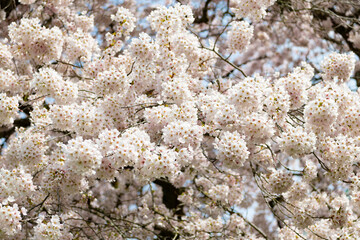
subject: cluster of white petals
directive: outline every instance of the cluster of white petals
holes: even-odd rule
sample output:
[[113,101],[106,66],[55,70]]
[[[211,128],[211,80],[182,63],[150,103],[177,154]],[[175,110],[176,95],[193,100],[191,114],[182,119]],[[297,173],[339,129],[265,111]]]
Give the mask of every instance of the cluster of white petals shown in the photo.
[[4,155],[6,160],[6,164],[9,166],[17,167],[21,165],[28,171],[32,172],[37,171],[39,167],[46,163],[48,156],[44,155],[48,147],[46,144],[46,137],[44,133],[35,132],[35,130],[31,129],[25,131],[24,129],[18,129],[17,137],[13,139],[10,146],[5,149]]
[[62,52],[62,47],[64,43],[64,39],[61,30],[56,26],[50,29],[41,26],[39,19],[35,18],[22,18],[20,24],[12,23],[9,27],[9,36],[11,40],[16,45],[13,45],[14,49],[14,53],[20,57],[29,59],[33,59],[41,63],[47,63],[51,60],[54,60],[59,58]]
[[3,202],[1,203],[0,204],[0,227],[1,225],[0,232],[0,237],[4,238],[8,238],[10,236],[15,235],[20,229],[21,231],[21,212],[20,214],[19,208],[17,204],[13,204],[12,206]]
[[0,201],[7,199],[10,195],[16,199],[20,199],[24,197],[31,194],[31,192],[34,192],[36,188],[33,183],[31,174],[26,173],[22,167],[19,168],[15,168],[11,171],[8,170],[3,168],[0,169]]
[[165,127],[163,129],[163,133],[164,141],[166,144],[170,144],[174,146],[178,147],[185,146],[183,147],[191,146],[195,146],[193,147],[199,146],[202,140],[203,132],[203,128],[197,125],[194,125],[188,122],[178,121],[174,121],[169,124]]
[[278,86],[284,86],[289,95],[290,95],[291,107],[293,109],[299,108],[307,102],[308,98],[308,94],[307,89],[311,88],[311,80],[314,74],[314,70],[308,63],[302,62],[300,67],[296,67],[293,71],[283,78],[280,78],[275,84]]
[[118,25],[117,28],[118,28],[116,33],[118,36],[119,37],[123,35],[126,36],[130,34],[134,29],[136,26],[136,19],[134,15],[127,9],[122,7],[119,7],[115,15],[111,15],[111,20],[115,21]]
[[8,69],[10,68],[11,69],[13,64],[11,60],[12,58],[12,53],[10,51],[9,46],[4,44],[0,42],[0,64],[1,68]]
[[147,19],[150,23],[152,28],[158,32],[158,34],[164,34],[168,33],[172,31],[176,31],[180,28],[184,28],[187,24],[191,24],[194,20],[191,8],[187,5],[176,4],[174,7],[167,8],[165,7],[160,7],[149,15]]
[[48,223],[44,223],[45,217],[46,216],[42,215],[37,219],[37,225],[34,229],[34,234],[33,239],[39,240],[58,239],[70,239],[71,236],[67,234],[63,234],[63,224],[60,223],[60,219],[58,215],[53,215]]
[[244,162],[248,159],[249,153],[247,150],[246,143],[243,135],[242,137],[239,133],[235,131],[236,132],[230,133],[231,132],[226,132],[222,134],[221,139],[215,138],[215,148],[218,152],[219,159],[223,161],[225,166],[236,169],[240,166],[244,165]]
[[228,40],[228,46],[229,44],[228,50],[231,52],[235,52],[245,50],[248,45],[250,44],[250,40],[252,39],[254,30],[253,26],[250,26],[248,22],[244,21],[240,21],[238,22],[234,22],[232,25],[232,29],[229,33]]
[[308,154],[315,150],[316,138],[315,134],[311,132],[305,132],[303,128],[301,127],[289,127],[289,129],[288,129],[280,135],[281,141],[280,139],[279,146],[280,144],[280,149],[289,155],[289,156],[296,157]]
[[347,81],[350,77],[354,69],[355,65],[355,58],[354,54],[347,54],[331,53],[330,55],[326,57],[322,63],[322,68],[324,72],[323,75],[324,80],[332,81],[336,79],[341,83],[342,82]]
[[78,95],[78,89],[77,84],[70,81],[65,81],[59,73],[55,70],[51,68],[43,68],[35,75],[32,83],[33,87],[37,89],[39,93],[50,97],[54,98],[57,104],[68,104],[74,102]]
[[330,132],[333,125],[335,123],[338,116],[338,106],[335,101],[331,98],[327,98],[323,96],[318,95],[315,99],[309,102],[306,106],[304,111],[305,121],[309,129],[313,131],[318,133],[323,132]]
[[15,119],[18,115],[18,106],[19,102],[17,97],[6,97],[8,96],[4,93],[0,93],[0,120],[4,126],[5,125],[10,124],[14,122],[14,117]]
[[274,170],[270,175],[268,178],[268,186],[271,191],[277,194],[280,194],[286,192],[292,185],[294,181],[292,178],[292,174],[283,170]]
[[266,9],[275,3],[275,0],[234,0],[234,6],[232,10],[238,18],[242,18],[247,17],[255,21],[259,21],[260,19],[266,15]]
[[65,155],[65,166],[69,169],[73,171],[77,174],[88,175],[95,174],[95,170],[100,167],[102,157],[101,153],[98,149],[96,144],[90,140],[83,140],[82,137],[78,137],[78,138],[70,140],[68,144],[63,147],[63,151]]

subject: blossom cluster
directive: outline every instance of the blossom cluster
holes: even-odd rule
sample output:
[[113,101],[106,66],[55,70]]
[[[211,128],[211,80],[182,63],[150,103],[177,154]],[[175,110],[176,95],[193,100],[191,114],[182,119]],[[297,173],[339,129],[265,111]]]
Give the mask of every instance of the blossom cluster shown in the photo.
[[275,0],[235,0],[234,2],[234,6],[232,10],[236,15],[239,18],[248,17],[256,21],[258,21],[267,14],[265,10],[269,7],[274,4]]
[[0,236],[5,237],[13,235],[18,232],[21,228],[21,221],[20,223],[21,217],[21,213],[20,213],[18,205],[16,203],[11,206],[11,204],[9,204],[9,200],[14,200],[12,199],[7,199],[1,203],[0,204],[0,225],[1,227]]
[[254,31],[253,27],[249,25],[250,24],[244,21],[240,21],[242,22],[234,22],[232,25],[232,29],[229,33],[228,39],[229,43],[229,51],[232,52],[241,51],[245,49],[246,49],[247,45],[249,45],[251,40],[253,36],[253,31]]
[[347,54],[331,53],[330,55],[325,58],[322,64],[322,68],[324,71],[323,77],[325,81],[326,80],[330,81],[335,79],[336,77],[339,82],[342,82],[347,81],[350,77],[354,69],[355,65],[355,56],[352,54]]
[[0,120],[4,126],[5,125],[10,124],[14,122],[14,120],[18,115],[18,108],[19,102],[17,97],[16,96],[12,97],[6,97],[8,96],[4,93],[1,93],[0,96]]
[[50,221],[46,224],[44,222],[45,215],[41,215],[38,219],[37,221],[37,225],[34,229],[34,235],[33,239],[40,239],[38,240],[47,239],[66,239],[66,237],[62,234],[63,224],[60,224],[60,220],[59,216],[56,215],[52,216]]
[[34,18],[31,19],[27,18],[23,18],[19,24],[14,23],[9,26],[9,35],[10,39],[14,42],[14,52],[18,57],[22,57],[28,59],[34,59],[40,63],[47,63],[51,60],[59,58],[62,52],[62,47],[64,43],[64,39],[62,35],[62,31],[56,26],[50,29],[41,26],[40,19]]
[[215,149],[219,151],[218,155],[220,160],[224,161],[224,165],[228,166],[228,167],[236,169],[240,166],[242,166],[247,159],[249,155],[249,153],[247,150],[246,143],[244,140],[244,136],[242,136],[237,132],[235,131],[234,133],[226,132],[221,136],[221,140],[217,139],[215,139]]
[[33,183],[31,174],[25,173],[25,172],[23,168],[15,168],[11,171],[7,170],[8,169],[1,168],[0,171],[0,184],[1,188],[0,193],[0,201],[7,199],[10,196],[14,198],[19,200],[25,196],[29,195],[36,189]]
[[122,7],[119,7],[115,15],[111,15],[111,19],[116,22],[119,26],[118,25],[117,35],[120,35],[117,37],[120,37],[122,35],[126,36],[130,34],[134,29],[135,27],[136,19],[134,15],[127,9]]

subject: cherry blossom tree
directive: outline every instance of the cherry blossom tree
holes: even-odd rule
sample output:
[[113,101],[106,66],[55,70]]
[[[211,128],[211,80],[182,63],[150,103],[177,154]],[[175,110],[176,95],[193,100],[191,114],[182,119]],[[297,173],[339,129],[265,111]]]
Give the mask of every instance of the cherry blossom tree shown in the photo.
[[7,0],[1,2],[0,25],[0,239],[244,239],[306,239],[317,240],[360,239],[360,84],[360,4],[358,0],[160,0],[156,1],[134,0],[115,1],[99,0],[86,1],[76,0]]

